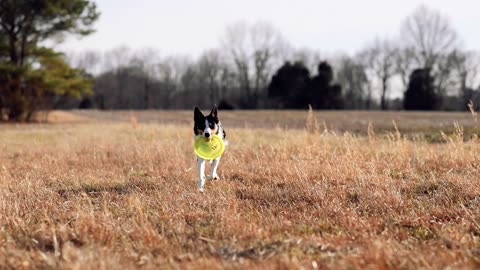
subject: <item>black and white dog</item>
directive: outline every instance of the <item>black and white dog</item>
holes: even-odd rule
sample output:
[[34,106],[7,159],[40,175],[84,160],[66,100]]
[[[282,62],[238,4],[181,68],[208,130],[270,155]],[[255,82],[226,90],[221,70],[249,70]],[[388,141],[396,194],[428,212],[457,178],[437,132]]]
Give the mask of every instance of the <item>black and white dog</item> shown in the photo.
[[[217,107],[215,105],[211,111],[209,115],[205,116],[203,114],[196,106],[194,112],[194,135],[196,139],[198,135],[199,136],[203,136],[207,138],[215,134],[221,137],[226,144],[226,133],[218,117]],[[197,156],[198,174],[198,187],[200,192],[204,191],[205,180],[220,180],[217,171],[221,156],[213,160],[211,168],[211,173],[206,178],[205,173],[205,160]]]

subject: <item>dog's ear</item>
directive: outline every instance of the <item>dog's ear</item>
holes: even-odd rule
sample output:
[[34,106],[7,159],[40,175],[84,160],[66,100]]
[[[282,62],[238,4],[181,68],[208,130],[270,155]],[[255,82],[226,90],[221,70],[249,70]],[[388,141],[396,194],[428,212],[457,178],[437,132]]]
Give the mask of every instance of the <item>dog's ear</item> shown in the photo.
[[197,121],[197,120],[201,121],[204,117],[203,113],[200,111],[198,107],[195,107],[194,112],[194,120]]
[[215,122],[219,123],[218,122],[218,114],[217,107],[215,104],[210,113],[215,120]]

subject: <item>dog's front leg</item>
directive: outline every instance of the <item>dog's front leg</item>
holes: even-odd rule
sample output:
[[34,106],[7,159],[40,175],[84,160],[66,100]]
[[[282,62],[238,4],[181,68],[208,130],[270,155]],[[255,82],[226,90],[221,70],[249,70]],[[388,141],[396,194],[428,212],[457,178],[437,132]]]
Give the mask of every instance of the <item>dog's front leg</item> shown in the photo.
[[197,159],[198,175],[198,187],[200,192],[203,192],[204,190],[204,186],[206,178],[205,175],[205,160],[201,158],[198,157]]
[[217,169],[219,165],[220,159],[222,157],[217,157],[219,158],[214,159],[212,163],[212,166],[211,173],[208,177],[208,180],[218,180],[220,179],[217,173]]

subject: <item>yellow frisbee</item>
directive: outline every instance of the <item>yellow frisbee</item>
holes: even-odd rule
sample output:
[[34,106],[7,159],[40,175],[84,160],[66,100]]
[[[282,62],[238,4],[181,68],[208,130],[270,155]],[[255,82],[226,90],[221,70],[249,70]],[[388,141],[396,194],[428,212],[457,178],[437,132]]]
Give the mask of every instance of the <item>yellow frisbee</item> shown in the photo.
[[195,154],[201,158],[208,160],[212,160],[217,158],[221,156],[225,149],[225,145],[221,137],[217,135],[212,135],[209,140],[203,136],[198,136],[195,141],[193,147]]

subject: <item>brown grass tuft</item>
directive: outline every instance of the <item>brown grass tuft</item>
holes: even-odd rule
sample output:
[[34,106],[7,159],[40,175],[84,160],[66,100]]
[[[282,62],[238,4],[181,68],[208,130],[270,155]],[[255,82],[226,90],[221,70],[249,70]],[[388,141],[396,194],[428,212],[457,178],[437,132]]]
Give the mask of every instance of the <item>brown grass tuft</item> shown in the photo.
[[470,100],[468,106],[471,113],[474,121],[476,126],[478,122],[477,116],[478,117],[477,113],[474,108],[474,105],[472,100]]
[[317,118],[316,117],[310,104],[307,106],[309,106],[306,123],[306,129],[308,133],[313,134],[319,134],[320,130],[320,129]]

